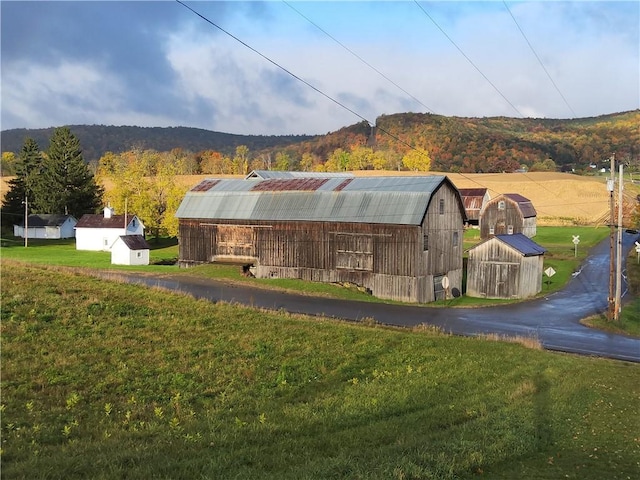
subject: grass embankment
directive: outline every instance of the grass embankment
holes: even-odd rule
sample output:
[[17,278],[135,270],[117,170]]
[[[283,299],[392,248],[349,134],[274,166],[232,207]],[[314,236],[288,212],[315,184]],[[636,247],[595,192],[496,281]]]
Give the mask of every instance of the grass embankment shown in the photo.
[[124,478],[283,479],[350,478],[373,479],[535,478],[634,479],[640,469],[640,421],[636,411],[640,390],[640,365],[559,354],[502,342],[446,336],[427,331],[394,330],[279,314],[195,300],[190,297],[12,262],[2,262],[2,477],[7,479],[76,478]]

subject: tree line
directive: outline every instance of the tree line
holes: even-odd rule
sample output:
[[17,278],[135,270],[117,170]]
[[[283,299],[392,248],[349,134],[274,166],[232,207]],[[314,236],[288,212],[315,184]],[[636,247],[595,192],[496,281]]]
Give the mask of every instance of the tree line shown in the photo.
[[[477,118],[450,117],[432,114],[406,113],[380,116],[373,127],[364,122],[345,127],[325,135],[309,136],[242,136],[183,127],[159,128],[89,126],[72,126],[71,130],[89,146],[85,151],[85,158],[95,172],[101,158],[108,152],[119,154],[132,150],[153,150],[161,152],[177,152],[186,158],[188,174],[242,174],[247,166],[251,169],[284,169],[308,171],[349,169],[398,170],[417,168],[404,165],[403,159],[410,152],[422,151],[428,153],[431,170],[468,173],[509,172],[519,170],[550,170],[587,171],[591,165],[601,166],[613,153],[631,167],[640,165],[640,110],[597,117],[565,120],[497,117]],[[31,133],[44,137],[45,131],[2,131],[2,174],[14,175],[19,136]],[[241,154],[246,165],[237,164],[238,147],[246,148],[248,154]]]

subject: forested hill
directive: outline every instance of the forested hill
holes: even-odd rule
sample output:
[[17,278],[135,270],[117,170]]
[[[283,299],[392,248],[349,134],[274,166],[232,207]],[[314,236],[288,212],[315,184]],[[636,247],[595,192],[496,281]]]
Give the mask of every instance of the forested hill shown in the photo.
[[[210,131],[202,129],[185,127],[171,127],[165,128],[155,127],[87,125],[74,125],[69,127],[73,134],[79,139],[86,161],[91,162],[97,161],[106,152],[120,153],[137,148],[144,150],[169,151],[177,148],[193,152],[208,150],[214,150],[226,155],[233,155],[236,147],[242,145],[246,146],[252,151],[281,147],[311,139],[313,136],[301,135],[279,136],[239,135]],[[0,143],[2,152],[14,152],[17,156],[27,136],[34,139],[42,150],[47,150],[54,127],[45,129],[13,129],[0,132]]]
[[[413,148],[426,150],[431,160],[431,170],[455,172],[490,172],[513,171],[523,166],[530,168],[551,158],[558,169],[583,169],[592,164],[604,165],[613,153],[625,162],[640,166],[640,109],[596,117],[566,120],[498,117],[470,118],[411,113],[384,115],[378,118],[374,129],[365,123],[355,124],[325,135],[311,136],[261,136],[228,134],[187,127],[155,128],[77,125],[69,127],[80,141],[86,161],[95,162],[106,152],[121,153],[135,148],[162,152],[179,149],[191,152],[213,151],[232,157],[237,146],[246,146],[252,159],[266,158],[275,159],[281,153],[287,159],[286,166],[290,169],[316,169],[331,159],[324,167],[334,169],[336,160],[340,167],[347,170],[372,168],[403,169],[402,157]],[[42,150],[46,150],[53,129],[18,129],[1,131],[1,151],[19,152],[26,137],[34,138]],[[357,163],[367,148],[376,152],[377,160]],[[256,161],[257,168],[271,168]]]

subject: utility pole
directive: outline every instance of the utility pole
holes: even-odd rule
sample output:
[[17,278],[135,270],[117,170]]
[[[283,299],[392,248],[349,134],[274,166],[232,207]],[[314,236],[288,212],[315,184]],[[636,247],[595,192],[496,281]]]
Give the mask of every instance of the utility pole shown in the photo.
[[28,197],[25,193],[25,199],[24,203],[25,207],[24,216],[24,248],[28,247]]
[[619,317],[621,309],[622,270],[622,235],[623,227],[622,229],[623,213],[623,166],[621,162],[619,168],[618,203],[617,241],[616,258],[616,285],[615,300],[614,321],[619,321]]
[[614,201],[615,179],[614,175],[615,153],[610,158],[611,162],[610,171],[611,176],[609,180],[607,180],[607,189],[610,194],[610,261],[609,284],[608,309],[608,317],[610,321],[613,321],[615,317],[614,286],[614,232],[615,234],[614,226],[615,206]]

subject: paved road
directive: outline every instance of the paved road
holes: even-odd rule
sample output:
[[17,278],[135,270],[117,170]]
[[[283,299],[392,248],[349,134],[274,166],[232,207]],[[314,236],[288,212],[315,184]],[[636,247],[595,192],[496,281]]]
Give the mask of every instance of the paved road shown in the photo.
[[[211,280],[180,276],[166,277],[153,277],[130,274],[122,275],[127,281],[146,284],[189,293],[198,298],[236,303],[262,308],[288,311],[294,313],[320,315],[354,321],[371,318],[382,324],[411,327],[422,324],[435,325],[448,332],[459,335],[472,335],[492,333],[509,336],[532,336],[538,338],[545,349],[604,357],[640,363],[640,339],[607,333],[585,327],[579,323],[580,319],[606,311],[609,286],[609,239],[592,249],[588,258],[564,290],[535,300],[509,305],[479,308],[437,308],[421,306],[377,304],[320,298],[217,282]],[[623,248],[627,253],[639,236],[625,233],[623,237]]]

